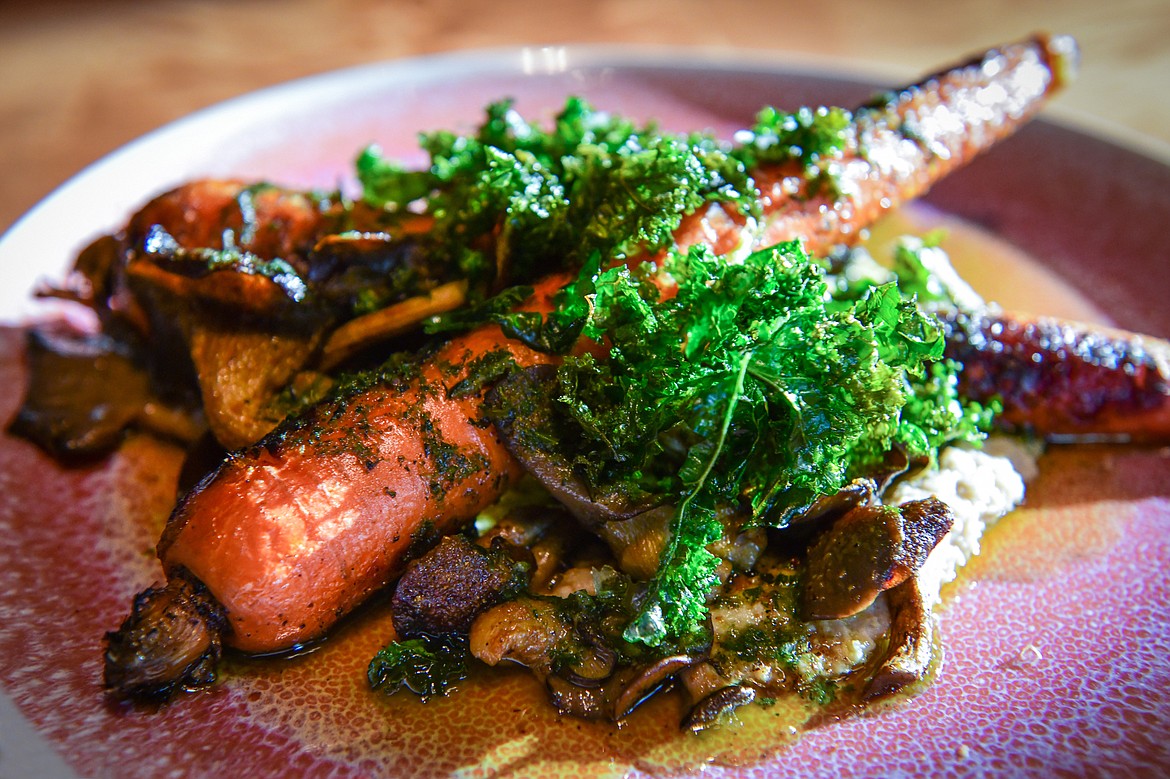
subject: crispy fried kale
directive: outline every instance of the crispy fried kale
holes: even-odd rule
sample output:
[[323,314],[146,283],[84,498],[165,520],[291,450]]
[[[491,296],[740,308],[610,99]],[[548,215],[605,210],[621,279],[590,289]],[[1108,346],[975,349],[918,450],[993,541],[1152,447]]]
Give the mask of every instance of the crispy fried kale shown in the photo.
[[[484,122],[472,136],[437,131],[420,137],[431,164],[422,171],[406,171],[371,147],[357,161],[365,202],[392,211],[419,207],[435,218],[429,249],[471,280],[479,305],[430,325],[433,333],[492,321],[534,348],[566,355],[558,374],[558,411],[574,432],[557,443],[583,478],[607,489],[658,496],[676,509],[659,566],[625,631],[626,639],[652,646],[684,641],[699,631],[720,560],[707,547],[724,533],[723,518],[730,511],[747,512],[749,525],[783,527],[820,495],[832,493],[895,446],[929,456],[944,442],[977,439],[990,414],[955,395],[955,365],[942,361],[943,333],[907,290],[924,291],[923,274],[873,283],[828,284],[825,265],[804,255],[797,242],[778,245],[732,263],[699,246],[683,253],[668,249],[684,215],[717,200],[750,214],[758,207],[750,171],[763,164],[801,164],[808,179],[831,185],[831,166],[847,145],[851,115],[839,109],[762,111],[753,127],[728,144],[707,135],[672,135],[597,111],[571,97],[547,132],[521,117],[507,100],[491,105]],[[526,291],[506,288],[560,268],[579,272],[548,315],[510,310]],[[646,250],[667,249],[663,262],[632,268],[621,262]],[[572,350],[584,340],[597,348]]]
[[743,507],[754,524],[782,527],[820,495],[832,493],[895,444],[926,455],[946,440],[978,438],[982,412],[963,405],[953,394],[952,367],[942,362],[943,336],[935,321],[899,292],[896,282],[871,287],[845,303],[829,297],[824,267],[791,242],[754,253],[740,263],[729,263],[702,247],[671,253],[658,267],[590,269],[564,297],[562,311],[584,312],[577,331],[605,349],[566,356],[559,373],[559,403],[579,432],[568,445],[575,468],[594,484],[662,495],[677,508],[660,564],[626,638],[652,644],[679,639],[699,629],[719,561],[707,548],[723,531],[719,516],[731,507]]
[[366,203],[395,212],[419,206],[436,220],[425,240],[435,261],[453,265],[451,272],[470,279],[475,291],[526,282],[559,268],[577,269],[595,254],[610,263],[645,249],[656,250],[668,246],[684,215],[712,202],[728,202],[746,214],[758,209],[756,186],[748,172],[759,164],[800,161],[811,179],[825,176],[825,164],[842,150],[851,115],[841,109],[803,109],[791,114],[771,109],[760,112],[752,129],[728,143],[705,133],[673,134],[595,109],[578,97],[569,98],[547,131],[522,117],[507,99],[490,105],[483,123],[471,134],[437,131],[420,135],[420,145],[431,161],[424,170],[408,170],[372,146],[362,151],[355,165]]

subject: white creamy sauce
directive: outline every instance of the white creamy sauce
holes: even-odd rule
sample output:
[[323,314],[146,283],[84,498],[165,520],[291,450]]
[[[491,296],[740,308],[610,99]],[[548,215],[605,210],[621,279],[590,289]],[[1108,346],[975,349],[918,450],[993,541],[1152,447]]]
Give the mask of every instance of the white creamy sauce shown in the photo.
[[953,446],[942,451],[936,466],[894,487],[886,502],[896,505],[933,496],[947,504],[953,512],[955,520],[951,529],[930,554],[918,574],[919,585],[925,602],[932,608],[939,603],[941,586],[955,579],[960,569],[980,551],[980,541],[986,529],[1022,502],[1025,491],[1024,478],[1012,463],[1019,460],[1027,470],[1031,457],[1024,447],[1009,439],[997,439],[985,450]]

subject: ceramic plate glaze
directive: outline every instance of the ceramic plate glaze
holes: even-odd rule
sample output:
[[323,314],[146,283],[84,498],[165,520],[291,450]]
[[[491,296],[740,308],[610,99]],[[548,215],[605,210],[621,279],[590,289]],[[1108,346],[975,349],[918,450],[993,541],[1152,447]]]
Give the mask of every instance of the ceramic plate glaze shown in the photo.
[[[315,653],[288,662],[231,662],[217,688],[152,709],[110,702],[100,689],[102,635],[122,620],[133,595],[161,575],[151,552],[170,507],[180,454],[150,438],[136,437],[106,462],[64,471],[22,440],[6,437],[0,448],[0,775],[170,776],[569,775],[839,776],[1164,773],[1170,763],[1170,451],[1114,446],[1055,448],[1043,457],[1025,506],[990,531],[980,556],[951,590],[940,615],[944,657],[935,682],[920,695],[880,711],[821,723],[793,739],[784,706],[743,713],[743,726],[696,738],[677,733],[678,707],[666,698],[638,711],[624,729],[600,727],[555,717],[524,673],[503,673],[501,681],[468,680],[461,694],[422,705],[412,700],[385,700],[365,690],[364,664],[384,640],[386,616],[375,608],[350,621]],[[750,121],[760,105],[857,104],[873,94],[873,81],[754,60],[731,60],[678,51],[636,54],[606,49],[540,49],[444,56],[358,68],[278,87],[201,112],[142,139],[85,171],[31,212],[0,240],[0,267],[7,282],[0,315],[10,326],[0,332],[0,414],[11,420],[24,386],[19,322],[36,313],[27,296],[39,275],[59,275],[86,241],[117,226],[148,197],[194,175],[236,175],[299,187],[347,184],[355,151],[371,141],[415,164],[415,133],[436,128],[471,129],[481,118],[483,104],[510,95],[525,115],[548,118],[569,94],[580,94],[601,108],[659,121],[666,129],[710,129],[725,135]],[[962,218],[984,236],[1035,258],[1036,307],[1044,308],[1043,279],[1123,328],[1170,336],[1170,167],[1142,154],[1055,123],[1039,121],[937,187],[927,201],[938,214]]]

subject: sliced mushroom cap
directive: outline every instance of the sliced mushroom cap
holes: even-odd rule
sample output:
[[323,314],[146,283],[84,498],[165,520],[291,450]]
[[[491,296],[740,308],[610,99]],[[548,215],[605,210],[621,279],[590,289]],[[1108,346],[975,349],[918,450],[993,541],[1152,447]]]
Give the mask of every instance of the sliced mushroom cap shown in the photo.
[[363,231],[351,230],[322,236],[308,255],[306,277],[317,295],[334,308],[345,313],[374,310],[435,286],[442,281],[435,273],[442,270],[441,265],[431,263],[419,243],[417,226],[429,228],[434,222],[429,218],[411,214],[404,216],[410,224],[399,224],[384,230]]
[[559,439],[551,400],[556,392],[556,370],[554,366],[541,366],[511,374],[493,389],[488,398],[488,416],[494,421],[506,447],[535,479],[584,526],[598,535],[612,550],[621,570],[637,578],[649,578],[656,571],[667,536],[667,526],[675,510],[655,496],[600,491],[590,486],[574,469],[570,461],[548,442]]
[[110,312],[103,310],[116,289],[124,261],[125,245],[115,235],[105,235],[98,238],[81,250],[70,271],[60,283],[41,281],[35,291],[37,297],[70,300],[91,308],[101,316]]
[[798,515],[785,527],[784,531],[802,538],[823,530],[852,510],[861,506],[873,505],[877,499],[878,490],[876,482],[870,478],[857,478],[831,495],[823,495],[814,501],[810,507]]
[[945,504],[933,497],[898,507],[880,506],[859,506],[839,519],[810,545],[808,552],[808,571],[802,596],[802,608],[806,619],[838,619],[856,614],[872,604],[879,593],[896,586],[912,577],[953,524],[954,516]]
[[532,669],[542,675],[549,669],[550,657],[556,646],[569,637],[572,628],[560,616],[554,604],[545,599],[522,596],[495,606],[476,617],[469,630],[469,649],[473,656],[492,667],[508,660]]
[[419,328],[422,321],[434,315],[454,310],[467,301],[467,282],[460,280],[441,285],[423,294],[406,299],[365,315],[349,320],[332,332],[323,346],[318,368],[329,371],[376,344],[394,337],[408,333]]
[[646,666],[635,670],[622,680],[621,690],[614,701],[613,716],[615,720],[623,719],[631,713],[641,704],[660,690],[677,675],[702,660],[702,654],[676,654],[665,657]]
[[187,347],[196,372],[208,426],[224,449],[233,450],[253,444],[275,428],[287,415],[276,401],[277,397],[301,372],[320,342],[321,332],[279,332],[263,329],[251,329],[219,322],[199,321],[182,317],[185,326]]
[[675,506],[663,505],[625,519],[609,521],[597,526],[594,531],[606,544],[616,557],[619,569],[637,579],[650,579],[657,570],[669,533],[669,524],[675,513]]
[[514,372],[494,387],[487,397],[486,412],[495,424],[508,451],[578,520],[589,529],[595,529],[607,523],[631,519],[659,505],[660,501],[650,495],[632,495],[614,492],[603,493],[587,484],[565,456],[554,449],[550,442],[559,440],[552,400],[556,393],[556,367],[546,365]]
[[877,504],[880,496],[896,481],[916,474],[929,464],[929,458],[925,456],[910,458],[902,448],[894,448],[887,452],[883,460],[871,474],[855,479],[833,494],[821,496],[787,525],[784,530],[798,538],[803,538],[826,528],[849,511],[860,506]]
[[[270,322],[287,322],[299,324],[317,312],[297,307],[307,293],[307,287],[291,267],[287,267],[287,273],[267,275],[255,271],[240,263],[209,269],[206,260],[189,260],[182,262],[162,262],[140,257],[131,260],[126,267],[127,281],[136,298],[150,308],[161,307],[170,312],[175,305],[185,310],[200,305],[213,315],[217,314],[229,317],[258,317]],[[177,246],[171,251],[181,251]]]
[[911,457],[902,447],[895,447],[886,453],[882,463],[871,476],[876,484],[878,495],[883,495],[895,482],[915,476],[929,466],[931,460],[929,455],[921,454]]
[[641,704],[662,690],[668,689],[676,676],[702,659],[700,654],[675,654],[644,664],[621,668],[611,667],[611,674],[603,679],[580,679],[561,668],[548,676],[546,683],[553,703],[560,712],[593,719],[606,719],[617,722],[628,716]]
[[611,705],[605,688],[598,686],[581,686],[553,673],[547,677],[545,682],[550,702],[560,714],[591,720],[610,719]]
[[920,569],[931,552],[944,537],[954,524],[955,518],[949,507],[939,499],[933,498],[912,501],[899,505],[903,520],[904,542],[899,564],[909,570],[911,575]]
[[312,306],[300,306],[279,283],[267,276],[224,269],[191,277],[146,259],[135,259],[127,267],[127,279],[136,301],[150,314],[150,344],[165,359],[175,359],[165,351],[184,353],[195,374],[208,424],[216,439],[227,449],[238,449],[256,442],[275,427],[286,415],[273,402],[282,389],[312,360],[324,336],[326,322]]
[[887,592],[886,597],[892,616],[888,647],[881,664],[868,683],[862,695],[863,700],[869,701],[889,696],[926,677],[934,657],[934,637],[933,620],[922,596],[917,577],[912,577]]
[[716,724],[722,716],[755,700],[756,692],[754,688],[745,684],[723,687],[705,697],[692,707],[680,724],[681,729],[698,733]]
[[557,669],[557,674],[578,687],[591,688],[601,687],[604,682],[611,677],[617,666],[618,657],[616,651],[602,642],[590,642],[588,646],[583,647],[570,659],[566,661],[562,667]]
[[161,427],[160,431],[190,444],[202,434],[202,421],[193,409],[168,415],[152,389],[149,374],[135,360],[129,349],[105,336],[39,328],[28,331],[27,354],[30,377],[21,408],[11,424],[12,431],[34,442],[56,457],[63,459],[87,458],[106,454],[120,443],[127,428],[148,426]]

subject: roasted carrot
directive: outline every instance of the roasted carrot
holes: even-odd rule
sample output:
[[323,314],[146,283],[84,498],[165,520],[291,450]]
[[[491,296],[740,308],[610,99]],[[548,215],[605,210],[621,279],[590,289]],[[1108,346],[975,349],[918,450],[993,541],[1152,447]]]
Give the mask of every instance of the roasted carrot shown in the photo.
[[967,313],[947,312],[941,316],[948,330],[947,356],[965,365],[959,379],[963,396],[982,401],[996,399],[1003,408],[996,421],[1003,428],[1036,433],[1051,439],[1089,439],[1163,443],[1170,440],[1170,344],[1161,339],[1095,325],[1088,325],[1057,319],[988,311]]
[[[251,652],[273,651],[317,638],[337,619],[394,578],[416,533],[428,522],[441,535],[454,531],[512,484],[521,470],[500,442],[495,429],[481,418],[483,388],[453,398],[450,391],[467,376],[472,361],[494,352],[505,352],[522,368],[552,359],[504,337],[499,327],[491,324],[452,341],[399,387],[384,388],[320,406],[307,419],[229,459],[175,510],[158,550],[165,569],[193,571],[227,610],[232,646]],[[536,294],[535,309],[547,307],[549,294],[562,286],[562,278],[547,279]]]
[[[838,244],[855,244],[865,229],[886,213],[925,193],[933,184],[1017,130],[1043,107],[1046,97],[1063,87],[1074,75],[1079,61],[1075,42],[1066,36],[1043,37],[992,49],[959,66],[944,70],[908,87],[888,93],[855,111],[842,154],[832,165],[833,184],[807,177],[798,163],[770,166],[754,171],[764,217],[759,224],[746,226],[752,244],[760,247],[800,238],[807,253],[820,256]],[[742,239],[743,219],[718,205],[688,218],[675,236],[681,246],[708,242],[718,254],[734,249]]]

